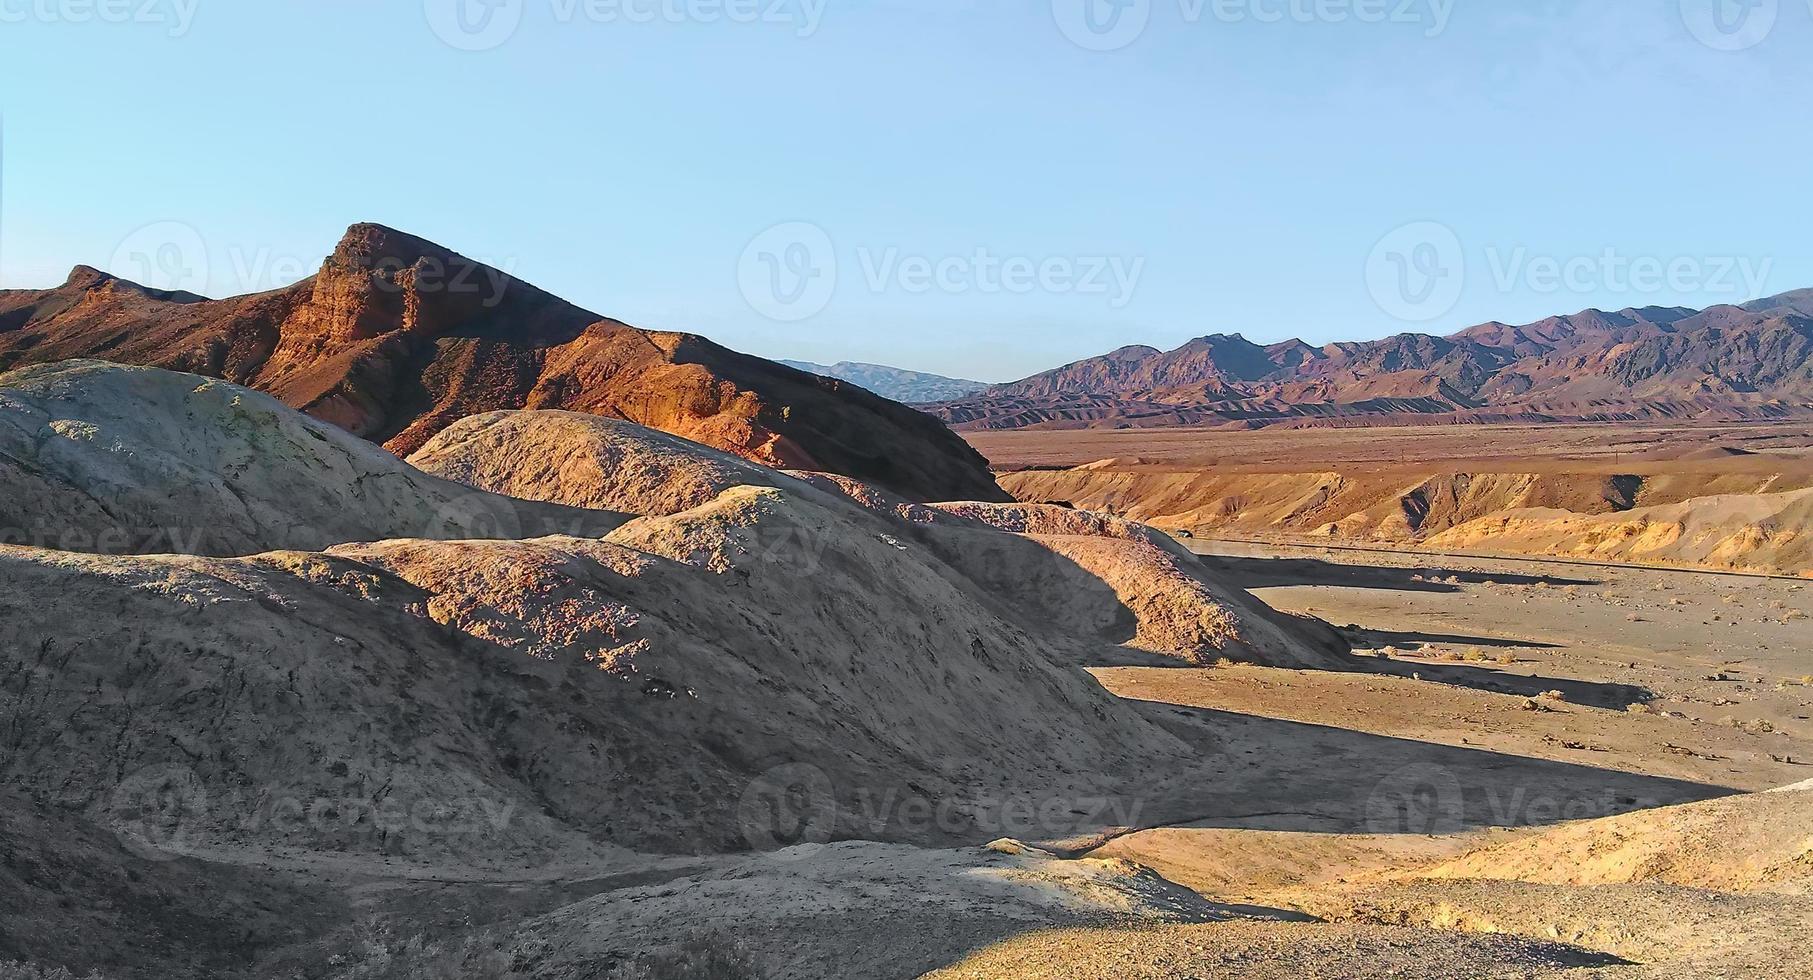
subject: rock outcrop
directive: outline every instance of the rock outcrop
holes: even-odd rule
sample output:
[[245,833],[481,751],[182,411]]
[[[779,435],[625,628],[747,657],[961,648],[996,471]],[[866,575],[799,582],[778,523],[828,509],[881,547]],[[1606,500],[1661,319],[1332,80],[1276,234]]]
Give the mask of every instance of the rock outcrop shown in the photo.
[[769,465],[845,473],[918,499],[1003,499],[980,456],[935,419],[853,386],[731,351],[696,335],[640,330],[582,309],[489,266],[407,234],[370,223],[352,226],[315,276],[274,292],[217,301],[151,290],[84,266],[58,289],[0,292],[0,368],[74,358],[97,358],[204,374],[268,392],[286,403],[406,455],[463,417],[501,409],[564,409],[635,421]]

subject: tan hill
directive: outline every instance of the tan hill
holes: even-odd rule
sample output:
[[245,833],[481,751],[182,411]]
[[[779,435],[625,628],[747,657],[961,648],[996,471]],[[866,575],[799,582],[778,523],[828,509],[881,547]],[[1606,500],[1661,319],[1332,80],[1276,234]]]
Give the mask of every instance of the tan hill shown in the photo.
[[471,416],[446,429],[409,457],[409,464],[437,476],[512,497],[643,515],[669,515],[708,503],[730,487],[791,485],[797,483],[778,471],[634,423],[584,414],[548,411],[514,411]]
[[396,537],[454,538],[521,537],[550,533],[603,534],[627,520],[620,515],[530,502],[482,492],[418,472],[379,447],[287,408],[263,393],[194,375],[85,360],[16,369],[0,377],[0,543],[113,554],[162,553],[237,555],[284,549],[322,549],[341,542]]
[[57,289],[0,291],[0,367],[86,357],[190,371],[264,390],[294,407],[407,455],[459,418],[501,409],[564,409],[636,421],[770,465],[845,473],[920,499],[1002,499],[981,458],[934,419],[850,385],[736,353],[691,334],[645,331],[590,313],[488,266],[412,236],[374,224],[353,225],[315,276],[281,290],[217,301],[151,290],[88,268],[79,268]]
[[1331,921],[1372,923],[1559,940],[1619,956],[1625,965],[1604,975],[1638,978],[1713,978],[1772,975],[1803,976],[1813,965],[1803,938],[1813,925],[1807,825],[1813,814],[1813,789],[1803,784],[1784,791],[1756,793],[1573,823],[1479,847],[1458,858],[1394,876],[1395,883],[1362,878],[1324,893],[1300,894],[1301,908]]
[[[58,669],[0,697],[15,739],[4,758],[4,782],[126,829],[176,853],[282,848],[531,865],[597,841],[658,851],[719,852],[794,840],[801,827],[766,824],[758,791],[808,793],[825,836],[932,842],[986,832],[989,801],[1011,793],[1111,796],[1189,751],[1047,651],[1048,640],[1016,627],[930,562],[887,543],[879,520],[843,504],[743,487],[694,512],[633,522],[602,540],[558,537],[524,542],[397,541],[234,559],[84,556],[31,549],[0,549],[0,642],[8,675],[49,659]],[[381,801],[403,815],[453,807],[454,829],[323,818],[295,823],[257,817],[282,800]],[[167,826],[110,810],[174,781],[208,803]],[[943,819],[866,824],[864,798],[893,792],[922,800]]]
[[1799,784],[1776,791],[1748,794],[1567,824],[1535,835],[1485,847],[1418,873],[1422,878],[1515,881],[1556,885],[1600,885],[1654,883],[1731,893],[1813,894],[1813,843],[1807,832],[1813,825],[1813,785]]
[[1303,425],[1676,418],[1723,419],[1768,418],[1813,414],[1813,314],[1803,293],[1791,293],[1739,307],[1721,306],[1702,311],[1656,307],[1609,312],[1592,310],[1518,326],[1492,322],[1445,337],[1405,334],[1376,341],[1314,347],[1296,340],[1261,347],[1236,334],[1205,336],[1170,352],[1132,346],[938,406],[936,412],[959,429],[1055,428],[1289,423]]
[[[426,471],[484,489],[557,503],[660,516],[687,510],[738,486],[772,487],[813,500],[827,492],[866,509],[887,522],[889,539],[902,548],[921,547],[966,578],[975,591],[1005,600],[1004,613],[1035,633],[1054,632],[1083,640],[1084,660],[1100,663],[1107,647],[1198,663],[1227,659],[1280,666],[1341,667],[1347,647],[1322,624],[1274,612],[1231,583],[1217,581],[1171,537],[1118,518],[1055,507],[965,503],[918,505],[847,478],[817,474],[782,474],[639,426],[606,419],[555,412],[510,412],[470,418],[444,432],[409,460]],[[812,535],[806,545],[824,547],[826,540]]]
[[[1060,503],[1208,538],[1261,539],[1572,558],[1798,574],[1813,571],[1813,518],[1802,498],[1813,485],[1813,460],[1805,428],[1790,422],[1703,425],[1575,425],[1279,430],[1225,432],[1140,430],[977,434],[971,437],[1004,466],[998,481],[1016,498],[1031,503]],[[1125,454],[1074,465],[1095,453]]]
[[1616,514],[1586,515],[1550,509],[1513,510],[1482,517],[1431,536],[1426,543],[1434,549],[1466,549],[1547,555],[1603,561],[1686,565],[1772,574],[1813,573],[1813,490],[1803,489],[1787,492],[1699,497],[1673,504],[1627,510]]
[[1061,501],[1199,535],[1282,537],[1393,544],[1419,544],[1433,549],[1552,555],[1611,561],[1660,562],[1795,573],[1813,568],[1806,497],[1813,476],[1801,471],[1618,473],[1591,468],[1518,471],[1456,471],[1428,465],[1358,472],[1349,467],[1303,472],[1243,472],[1236,468],[1204,470],[1123,464],[1007,473],[1001,485],[1027,502]]

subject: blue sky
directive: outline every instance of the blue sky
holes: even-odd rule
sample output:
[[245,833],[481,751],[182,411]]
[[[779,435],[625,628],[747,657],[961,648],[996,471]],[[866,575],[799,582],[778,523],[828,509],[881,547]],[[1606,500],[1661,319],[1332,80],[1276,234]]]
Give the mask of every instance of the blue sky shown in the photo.
[[0,286],[53,285],[77,262],[216,295],[274,287],[308,274],[352,221],[382,221],[484,259],[598,312],[652,328],[691,330],[763,356],[863,360],[999,381],[1134,342],[1166,347],[1215,331],[1326,342],[1628,305],[1706,305],[1813,285],[1807,161],[1813,154],[1813,0],[997,0],[507,0],[485,20],[480,0],[0,0],[0,107],[5,124],[0,216]]

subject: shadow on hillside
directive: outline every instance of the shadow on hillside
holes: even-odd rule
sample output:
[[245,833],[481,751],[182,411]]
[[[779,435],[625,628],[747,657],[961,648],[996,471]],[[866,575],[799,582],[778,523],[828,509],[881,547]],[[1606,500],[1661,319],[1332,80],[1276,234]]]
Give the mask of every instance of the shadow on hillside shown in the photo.
[[1574,679],[1514,674],[1487,666],[1407,661],[1378,660],[1364,668],[1373,672],[1496,693],[1534,698],[1549,692],[1560,692],[1567,703],[1584,706],[1623,709],[1633,704],[1652,702],[1656,696],[1652,690],[1636,685],[1583,681]]
[[1435,593],[1457,593],[1466,585],[1542,586],[1546,587],[1591,586],[1602,584],[1597,581],[1545,575],[1528,575],[1508,573],[1484,573],[1433,567],[1397,567],[1351,564],[1304,558],[1261,558],[1215,555],[1198,555],[1199,559],[1217,573],[1247,589],[1294,586],[1322,586]]
[[1138,827],[1186,826],[1348,834],[1443,834],[1487,827],[1541,826],[1733,795],[1728,788],[1580,764],[1527,757],[1162,702],[1141,702],[1154,719],[1199,750],[1208,761],[1194,776],[1170,786],[1143,809]]
[[1521,640],[1514,638],[1373,629],[1354,626],[1336,628],[1358,649],[1377,649],[1389,646],[1415,651],[1430,646],[1458,646],[1503,649],[1510,648],[1533,649],[1561,649],[1561,644]]

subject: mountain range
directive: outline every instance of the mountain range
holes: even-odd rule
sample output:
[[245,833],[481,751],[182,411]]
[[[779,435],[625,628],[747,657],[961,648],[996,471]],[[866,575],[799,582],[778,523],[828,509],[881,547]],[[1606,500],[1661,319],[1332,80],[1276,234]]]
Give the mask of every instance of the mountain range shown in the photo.
[[1201,337],[1171,351],[1133,345],[942,404],[932,410],[958,429],[985,429],[1297,424],[1312,425],[1657,418],[1752,419],[1813,414],[1813,290],[1801,290],[1738,306],[1717,306],[1701,311],[1675,307],[1649,307],[1558,316],[1519,326],[1492,321],[1445,337],[1408,333],[1370,342],[1312,346],[1298,339],[1262,346],[1233,333]]
[[963,398],[989,388],[987,383],[943,376],[881,365],[846,361],[833,365],[826,365],[794,360],[781,360],[784,365],[810,373],[851,382],[885,397],[909,405],[930,404]]
[[921,500],[1004,500],[982,457],[935,419],[858,387],[735,352],[693,334],[642,330],[588,311],[458,253],[379,224],[352,225],[315,275],[282,289],[221,300],[151,289],[83,265],[52,290],[0,290],[0,368],[84,357],[185,371],[260,389],[297,408],[406,456],[460,418],[500,409],[560,409],[633,421],[775,467],[835,472]]

